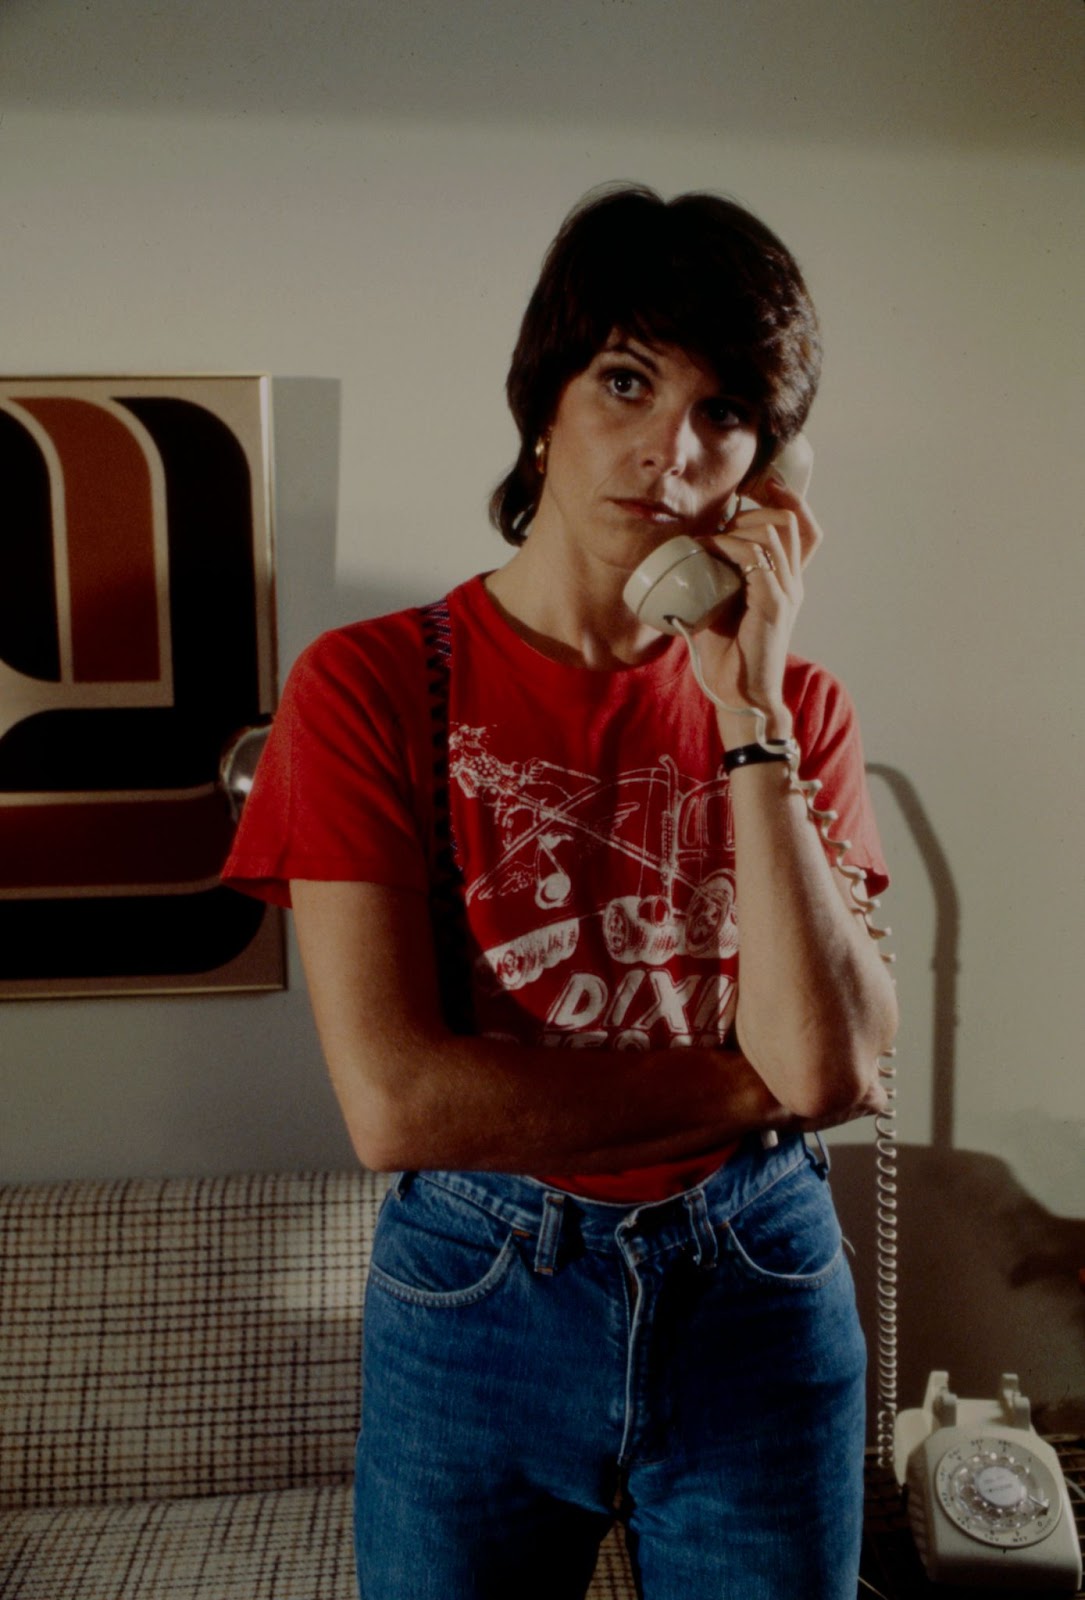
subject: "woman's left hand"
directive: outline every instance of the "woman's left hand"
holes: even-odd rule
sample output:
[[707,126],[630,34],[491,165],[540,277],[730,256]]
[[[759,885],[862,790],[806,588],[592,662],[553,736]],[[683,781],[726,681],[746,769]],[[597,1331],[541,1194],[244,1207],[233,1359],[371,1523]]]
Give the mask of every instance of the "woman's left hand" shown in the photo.
[[[724,530],[711,536],[711,543],[743,574],[744,604],[725,612],[717,624],[697,637],[706,679],[719,698],[729,706],[757,708],[767,715],[767,737],[782,738],[791,735],[790,717],[783,699],[784,671],[794,625],[803,597],[803,571],[821,542],[823,533],[803,499],[786,488],[779,477],[772,474],[756,488],[759,504],[738,513]],[[725,744],[749,740],[750,720],[719,714]]]

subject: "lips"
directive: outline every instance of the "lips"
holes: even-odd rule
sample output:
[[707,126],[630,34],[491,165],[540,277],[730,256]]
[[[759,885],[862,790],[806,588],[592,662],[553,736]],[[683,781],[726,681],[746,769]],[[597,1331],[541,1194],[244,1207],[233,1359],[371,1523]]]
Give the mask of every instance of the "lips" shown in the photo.
[[684,515],[663,502],[648,499],[618,498],[614,501],[624,512],[642,520],[662,525],[678,524],[685,520]]

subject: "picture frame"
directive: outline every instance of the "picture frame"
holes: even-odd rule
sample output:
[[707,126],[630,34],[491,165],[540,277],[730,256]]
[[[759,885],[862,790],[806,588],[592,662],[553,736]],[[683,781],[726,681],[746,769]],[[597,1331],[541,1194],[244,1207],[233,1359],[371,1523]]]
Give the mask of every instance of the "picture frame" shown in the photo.
[[286,985],[282,913],[221,885],[219,877],[236,825],[237,809],[220,778],[223,760],[239,738],[269,725],[277,699],[269,376],[263,374],[0,378],[0,999],[278,989]]

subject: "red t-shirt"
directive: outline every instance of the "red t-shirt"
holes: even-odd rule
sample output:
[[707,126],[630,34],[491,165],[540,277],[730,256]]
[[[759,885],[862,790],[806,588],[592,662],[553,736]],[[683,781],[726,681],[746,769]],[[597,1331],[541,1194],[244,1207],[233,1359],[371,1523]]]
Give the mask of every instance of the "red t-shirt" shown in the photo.
[[[463,874],[476,1032],[528,1045],[581,1048],[590,1072],[590,1047],[637,1049],[725,1044],[737,1000],[739,940],[729,788],[715,715],[693,679],[684,642],[677,638],[641,666],[598,672],[553,661],[526,643],[499,614],[479,577],[448,596],[451,657],[447,715],[451,825]],[[433,822],[433,726],[418,612],[406,611],[327,633],[307,649],[291,674],[223,877],[234,886],[288,905],[290,879],[365,881],[426,892],[430,884]],[[802,753],[802,777],[822,780],[817,806],[838,812],[833,836],[852,841],[846,860],[866,870],[872,894],[888,882],[868,796],[855,714],[845,690],[818,666],[791,657],[784,686]],[[705,1179],[729,1153],[725,1148],[704,1157],[614,1174],[564,1175],[554,1182],[594,1198],[633,1202],[661,1198]]]

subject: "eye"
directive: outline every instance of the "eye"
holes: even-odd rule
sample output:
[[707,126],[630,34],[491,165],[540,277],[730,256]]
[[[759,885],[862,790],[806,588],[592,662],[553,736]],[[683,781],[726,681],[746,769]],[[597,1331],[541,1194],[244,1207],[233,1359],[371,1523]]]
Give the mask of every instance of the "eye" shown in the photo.
[[751,410],[743,402],[727,397],[718,397],[704,403],[703,411],[712,426],[722,431],[729,431],[752,426]]
[[635,401],[644,398],[650,391],[650,382],[646,376],[634,369],[626,367],[611,367],[601,372],[601,381],[609,393],[624,401]]

